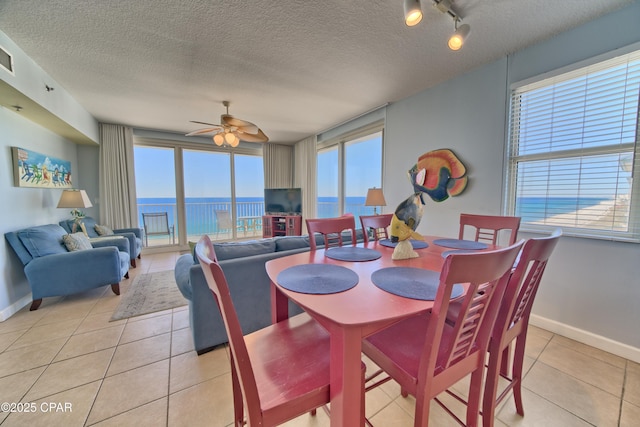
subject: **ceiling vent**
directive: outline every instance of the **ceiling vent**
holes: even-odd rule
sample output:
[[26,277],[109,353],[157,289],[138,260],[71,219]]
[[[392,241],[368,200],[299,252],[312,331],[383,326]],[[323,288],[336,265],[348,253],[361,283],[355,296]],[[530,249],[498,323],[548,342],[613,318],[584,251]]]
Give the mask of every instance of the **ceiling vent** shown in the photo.
[[15,75],[14,71],[13,56],[6,50],[1,46],[0,47],[0,67],[1,67],[13,75]]

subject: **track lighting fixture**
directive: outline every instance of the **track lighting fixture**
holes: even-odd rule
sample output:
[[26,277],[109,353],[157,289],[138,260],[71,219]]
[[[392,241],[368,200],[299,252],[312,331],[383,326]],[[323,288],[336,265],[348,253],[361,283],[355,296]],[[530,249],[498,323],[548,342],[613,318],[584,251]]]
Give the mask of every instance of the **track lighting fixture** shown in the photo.
[[[450,16],[454,20],[455,31],[448,40],[448,46],[451,50],[456,51],[461,49],[470,31],[470,26],[467,24],[458,25],[462,20],[462,18],[453,8],[451,0],[432,0],[435,8],[442,13]],[[422,12],[420,2],[420,0],[404,0],[404,4],[405,22],[407,26],[416,26],[422,19]]]
[[455,31],[449,39],[448,42],[448,46],[451,50],[456,51],[461,49],[463,45],[466,38],[470,31],[470,27],[467,23],[459,26],[458,27],[459,19],[455,19]]
[[420,0],[404,0],[404,8],[405,24],[410,27],[418,24],[422,19],[423,14],[421,8]]

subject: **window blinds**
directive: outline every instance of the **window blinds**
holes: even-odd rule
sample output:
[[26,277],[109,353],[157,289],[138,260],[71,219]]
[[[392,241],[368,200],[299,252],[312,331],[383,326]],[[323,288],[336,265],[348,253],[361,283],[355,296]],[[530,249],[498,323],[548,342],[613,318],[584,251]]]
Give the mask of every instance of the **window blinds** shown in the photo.
[[592,237],[639,241],[639,226],[638,189],[634,187],[634,172],[640,169],[638,150],[638,107],[640,95],[640,50],[625,55],[539,81],[513,88],[511,94],[510,135],[508,183],[510,213],[522,217],[523,229],[539,229],[561,226],[570,234]]

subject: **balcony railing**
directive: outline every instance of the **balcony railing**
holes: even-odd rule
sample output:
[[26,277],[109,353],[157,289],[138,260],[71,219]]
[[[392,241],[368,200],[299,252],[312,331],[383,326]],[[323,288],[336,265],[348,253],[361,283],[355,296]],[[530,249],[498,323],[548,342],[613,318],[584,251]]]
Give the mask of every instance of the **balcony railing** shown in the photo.
[[[262,237],[262,225],[261,220],[264,213],[264,201],[236,201],[236,226],[234,231],[229,227],[223,228],[219,223],[215,211],[232,211],[232,201],[187,201],[185,205],[187,228],[187,241],[196,241],[203,235],[208,235],[215,240],[227,240]],[[168,216],[169,226],[175,225],[176,243],[181,232],[178,226],[177,215],[177,206],[175,202],[165,203],[138,203],[139,225],[143,227],[142,213],[167,212]],[[360,226],[359,216],[364,215],[373,215],[373,207],[365,206],[361,203],[347,203],[344,210],[355,215],[356,227]],[[318,218],[339,217],[339,206],[337,202],[318,202]],[[165,236],[149,236],[148,245],[154,246],[171,245],[171,240]]]
[[[230,240],[235,238],[253,238],[262,236],[261,218],[264,213],[264,201],[236,202],[236,211],[237,225],[233,231],[230,226],[225,228],[219,223],[215,211],[225,211],[231,213],[232,209],[231,201],[213,202],[200,201],[194,202],[187,201],[185,205],[187,228],[187,241],[196,241],[203,235],[208,234],[213,240]],[[181,232],[178,226],[177,215],[177,203],[168,203],[138,203],[139,225],[143,227],[142,213],[167,212],[168,216],[169,226],[175,225],[176,241]],[[158,246],[172,244],[166,236],[149,236],[149,246]]]

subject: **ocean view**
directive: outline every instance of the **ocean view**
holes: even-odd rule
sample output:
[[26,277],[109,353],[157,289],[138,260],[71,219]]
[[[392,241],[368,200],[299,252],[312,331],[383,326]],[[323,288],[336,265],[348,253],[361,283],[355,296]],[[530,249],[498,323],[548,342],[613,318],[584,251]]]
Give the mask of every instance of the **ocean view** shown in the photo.
[[[596,205],[609,199],[603,198],[552,198],[546,199],[533,197],[531,198],[518,198],[516,206],[516,216],[522,216],[522,222],[535,222],[547,217],[569,213]],[[187,235],[213,234],[218,232],[215,211],[231,211],[231,198],[186,198],[186,209]],[[178,226],[177,217],[177,208],[175,198],[137,198],[140,225],[142,225],[142,213],[157,212],[168,212],[169,224]],[[245,217],[258,218],[264,215],[264,197],[237,197],[236,202],[236,217],[241,218]],[[373,214],[373,207],[364,207],[365,197],[347,197],[345,211],[352,213],[356,216],[356,224],[359,224],[359,216]],[[338,208],[338,199],[334,197],[320,197],[317,202],[318,217],[334,217],[339,215]]]

